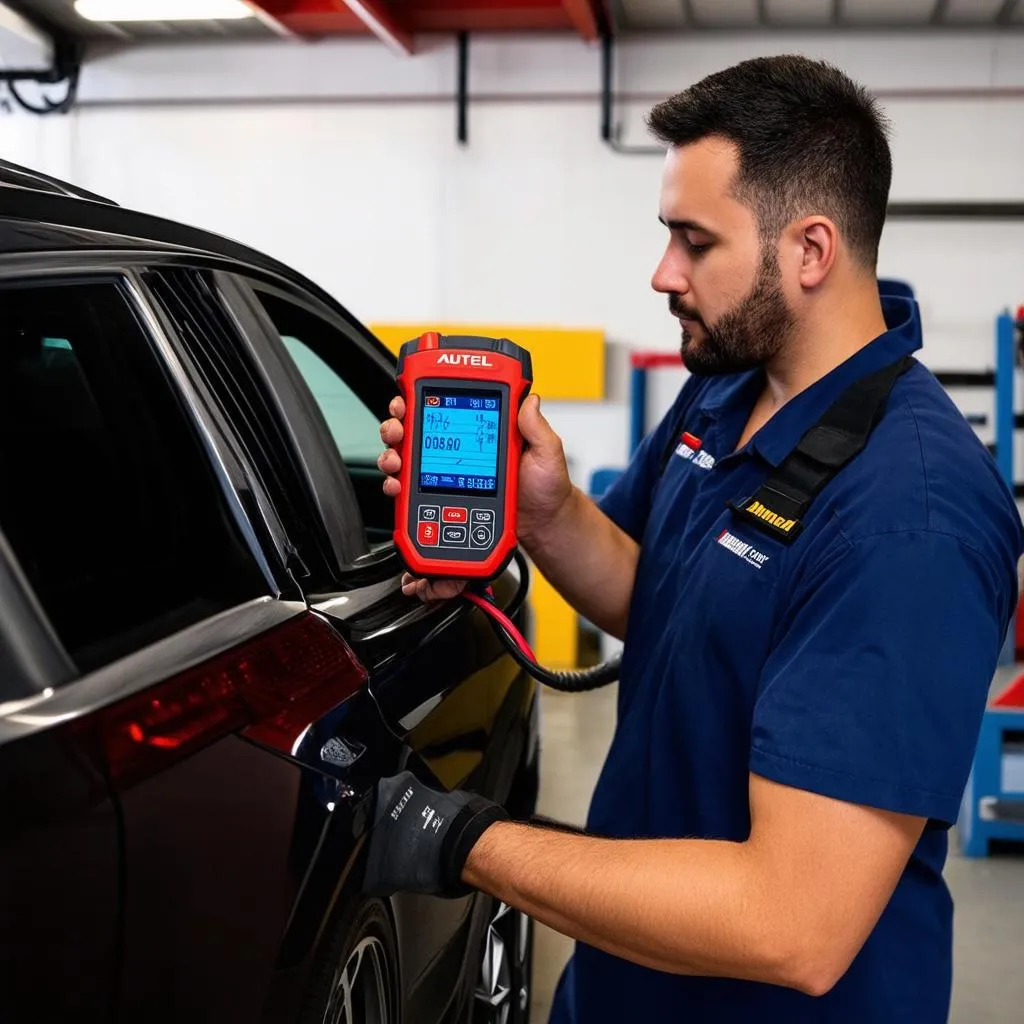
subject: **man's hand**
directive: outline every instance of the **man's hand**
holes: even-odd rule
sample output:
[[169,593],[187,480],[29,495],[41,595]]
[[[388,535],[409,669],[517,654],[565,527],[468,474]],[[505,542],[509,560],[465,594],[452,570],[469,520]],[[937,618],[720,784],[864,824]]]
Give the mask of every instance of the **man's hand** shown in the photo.
[[[539,397],[532,395],[527,398],[519,412],[518,422],[525,444],[519,470],[518,534],[525,544],[555,518],[572,496],[573,492],[561,440],[541,414]],[[406,413],[405,401],[397,396],[388,407],[392,417],[381,425],[381,437],[388,448],[378,459],[378,467],[388,475],[383,484],[384,493],[394,499],[402,491],[398,477],[402,464],[400,449],[405,436],[402,422]],[[442,600],[457,596],[465,587],[465,582],[452,580],[435,581],[417,580],[407,573],[403,580],[403,592],[408,596],[416,595],[425,600]]]
[[462,882],[462,873],[467,857],[479,838],[490,825],[509,817],[504,809],[481,796],[457,791],[446,793],[432,790],[407,771],[378,782],[366,873],[363,888],[367,895],[388,896],[398,891],[414,892],[451,898],[463,896],[472,890]]

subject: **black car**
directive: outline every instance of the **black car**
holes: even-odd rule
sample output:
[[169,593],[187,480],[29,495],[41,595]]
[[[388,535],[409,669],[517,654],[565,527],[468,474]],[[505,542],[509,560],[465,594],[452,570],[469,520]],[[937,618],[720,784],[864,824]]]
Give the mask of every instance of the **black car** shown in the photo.
[[[537,686],[508,655],[479,611],[463,600],[428,605],[401,595],[401,566],[391,541],[394,509],[381,490],[379,425],[395,392],[393,356],[335,300],[290,269],[233,241],[136,212],[24,168],[0,166],[0,917],[2,952],[0,1019],[5,1022],[325,1022],[351,1024],[527,1021],[531,923],[483,894],[450,901],[410,895],[379,902],[360,895],[375,782],[407,767],[435,785],[480,791],[522,817],[534,811],[538,772]],[[525,579],[514,563],[493,585],[498,602],[526,631]]]

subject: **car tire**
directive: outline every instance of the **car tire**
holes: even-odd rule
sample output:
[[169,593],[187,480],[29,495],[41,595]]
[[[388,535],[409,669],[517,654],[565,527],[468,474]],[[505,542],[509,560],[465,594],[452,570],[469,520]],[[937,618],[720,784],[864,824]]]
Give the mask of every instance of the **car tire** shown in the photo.
[[379,900],[368,900],[339,913],[330,926],[330,934],[320,952],[312,972],[303,1009],[298,1018],[299,1024],[401,1024],[399,960],[394,930],[387,909]]
[[473,1024],[529,1024],[532,992],[532,977],[534,922],[530,917],[504,903],[493,901],[491,922],[485,933],[479,956],[480,965],[471,1018]]

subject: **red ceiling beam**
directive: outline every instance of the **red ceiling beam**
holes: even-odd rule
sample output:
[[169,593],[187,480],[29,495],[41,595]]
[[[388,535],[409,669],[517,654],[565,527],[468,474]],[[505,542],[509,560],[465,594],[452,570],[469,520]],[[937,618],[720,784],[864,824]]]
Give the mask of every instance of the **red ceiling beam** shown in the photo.
[[397,22],[382,0],[336,0],[336,6],[345,6],[363,22],[370,31],[393,50],[405,56],[411,55],[415,49],[412,35]]
[[409,15],[410,28],[417,32],[430,33],[480,32],[487,33],[547,31],[563,31],[571,28],[563,8],[557,0],[553,3],[545,3],[529,6],[468,6],[460,8],[439,5],[421,6]]
[[362,33],[366,31],[364,23],[344,5],[338,5],[332,0],[251,0],[256,5],[263,9],[270,18],[284,26],[288,30],[300,36],[316,36],[337,34]]
[[413,32],[500,32],[565,30],[572,28],[561,0],[409,0],[404,6],[404,19]]
[[302,36],[327,36],[373,32],[400,52],[412,52],[414,34],[421,33],[555,31],[574,30],[586,41],[599,38],[600,22],[596,6],[601,0],[401,0],[289,0],[247,0],[261,8],[289,31]]
[[254,17],[280,36],[293,38],[296,33],[276,17],[268,12],[265,6],[255,0],[242,0],[250,9]]
[[597,14],[592,0],[562,0],[562,4],[573,27],[586,42],[594,42],[598,40],[600,35]]

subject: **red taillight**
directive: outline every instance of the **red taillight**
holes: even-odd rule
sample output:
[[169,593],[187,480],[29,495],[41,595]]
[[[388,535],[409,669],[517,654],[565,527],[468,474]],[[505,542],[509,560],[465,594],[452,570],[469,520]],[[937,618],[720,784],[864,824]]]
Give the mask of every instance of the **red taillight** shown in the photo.
[[328,625],[312,614],[304,615],[100,712],[99,728],[112,776],[121,783],[151,773],[228,733],[244,729],[247,736],[287,754],[306,727],[359,689],[368,676],[345,641]]

